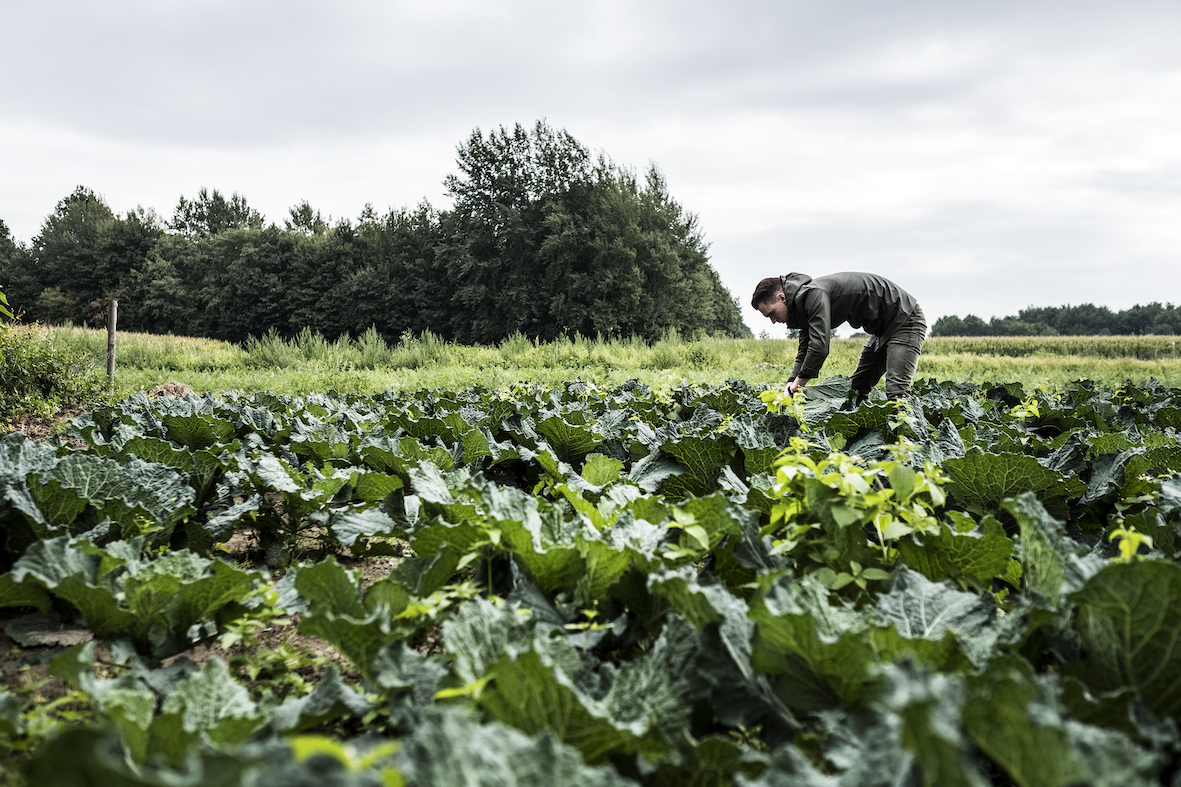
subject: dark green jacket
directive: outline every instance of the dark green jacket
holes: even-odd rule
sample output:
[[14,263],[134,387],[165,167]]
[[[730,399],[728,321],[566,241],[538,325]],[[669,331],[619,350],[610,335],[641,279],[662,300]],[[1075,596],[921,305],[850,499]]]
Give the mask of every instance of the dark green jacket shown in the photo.
[[870,334],[877,343],[887,342],[916,308],[917,302],[911,295],[886,278],[872,273],[842,272],[814,278],[805,274],[793,272],[780,277],[787,305],[787,326],[800,330],[799,350],[791,377],[816,378],[828,355],[832,328],[845,322]]

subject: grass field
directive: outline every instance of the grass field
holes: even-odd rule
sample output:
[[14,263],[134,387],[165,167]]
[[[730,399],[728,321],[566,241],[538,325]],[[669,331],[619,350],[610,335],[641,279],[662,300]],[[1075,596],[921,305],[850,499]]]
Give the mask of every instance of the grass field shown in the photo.
[[[391,346],[373,331],[353,340],[328,341],[309,331],[289,342],[271,334],[239,346],[215,340],[128,333],[118,335],[116,395],[123,396],[175,380],[199,391],[270,391],[293,394],[323,391],[366,393],[389,389],[462,388],[478,383],[497,388],[525,380],[553,383],[580,377],[610,386],[635,377],[653,386],[680,379],[704,383],[732,378],[770,384],[786,382],[797,347],[795,340],[722,339],[686,340],[673,334],[651,345],[638,340],[565,339],[540,345],[518,334],[494,346],[464,346],[447,343],[431,335],[406,337]],[[1028,387],[1058,388],[1080,377],[1111,385],[1155,379],[1168,386],[1181,387],[1181,360],[1174,337],[1096,337],[932,338],[926,342],[917,377],[976,382],[1020,381]],[[92,374],[106,374],[106,331],[67,327],[49,329],[54,342],[84,351],[94,360]],[[823,376],[848,375],[853,371],[863,340],[835,339]]]

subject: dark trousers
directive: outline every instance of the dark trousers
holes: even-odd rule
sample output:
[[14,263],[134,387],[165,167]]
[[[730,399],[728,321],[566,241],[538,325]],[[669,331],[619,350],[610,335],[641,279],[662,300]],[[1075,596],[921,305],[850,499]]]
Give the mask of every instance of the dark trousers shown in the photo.
[[851,380],[853,390],[863,399],[880,379],[885,375],[885,391],[888,398],[896,400],[909,394],[927,331],[927,325],[922,310],[917,305],[907,320],[885,343],[878,337],[872,336],[866,341]]

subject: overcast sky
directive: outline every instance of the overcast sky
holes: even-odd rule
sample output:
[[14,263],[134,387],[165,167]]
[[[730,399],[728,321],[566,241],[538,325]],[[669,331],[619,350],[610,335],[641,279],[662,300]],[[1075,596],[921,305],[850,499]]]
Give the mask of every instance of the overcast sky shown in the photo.
[[1118,309],[1153,301],[1181,302],[1181,2],[1122,2],[783,0],[764,2],[451,0],[299,2],[236,0],[41,0],[0,5],[0,215],[18,240],[30,242],[57,201],[81,184],[97,191],[120,214],[141,205],[169,218],[179,197],[206,187],[239,194],[280,225],[290,207],[305,199],[326,215],[355,219],[368,202],[380,211],[427,202],[446,208],[442,179],[455,170],[455,148],[474,130],[545,120],[627,167],[660,166],[674,198],[698,216],[715,265],[755,332],[772,327],[748,306],[755,282],[767,274],[864,270],[883,273],[917,296],[930,320],[945,314],[1008,315],[1026,306],[1092,302]]

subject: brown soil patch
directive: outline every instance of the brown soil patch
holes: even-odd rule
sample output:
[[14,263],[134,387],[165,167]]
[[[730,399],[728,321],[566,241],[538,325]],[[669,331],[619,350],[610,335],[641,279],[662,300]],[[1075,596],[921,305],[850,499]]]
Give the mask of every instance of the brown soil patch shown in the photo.
[[[79,626],[60,620],[55,615],[29,614],[30,610],[0,609],[0,688],[37,704],[55,701],[71,691],[62,679],[49,676],[49,660],[67,646],[91,639],[89,632]],[[184,657],[200,665],[214,656],[231,665],[258,660],[258,654],[269,657],[286,647],[285,652],[293,654],[286,664],[273,660],[272,666],[297,674],[309,684],[317,682],[330,664],[335,663],[345,683],[359,683],[362,677],[337,650],[323,640],[297,632],[299,615],[287,615],[273,620],[264,628],[255,630],[249,647],[238,642],[227,650],[215,641],[203,643],[164,661],[168,664]],[[227,544],[230,553],[220,556],[244,568],[259,570],[277,579],[285,570],[269,570],[257,546],[257,535],[249,528],[237,531]],[[347,549],[331,552],[343,567],[361,572],[363,593],[375,582],[388,576],[401,558],[392,556],[355,557]],[[295,555],[296,562],[323,559],[330,551],[313,541],[303,545],[314,548]],[[111,653],[103,640],[96,640],[96,663],[111,666]],[[439,652],[438,632],[434,632],[419,649],[425,652]],[[26,641],[45,643],[23,646],[5,632],[11,625]],[[253,681],[236,669],[238,680],[248,685]],[[260,675],[259,680],[265,682],[267,677]]]
[[59,425],[81,414],[86,409],[80,405],[75,404],[67,406],[52,416],[46,417],[30,414],[25,414],[17,417],[9,424],[0,424],[0,435],[12,432],[22,432],[34,440],[43,440],[57,434]]
[[174,381],[170,381],[154,388],[147,392],[147,396],[183,396],[196,393],[192,388],[182,383]]

